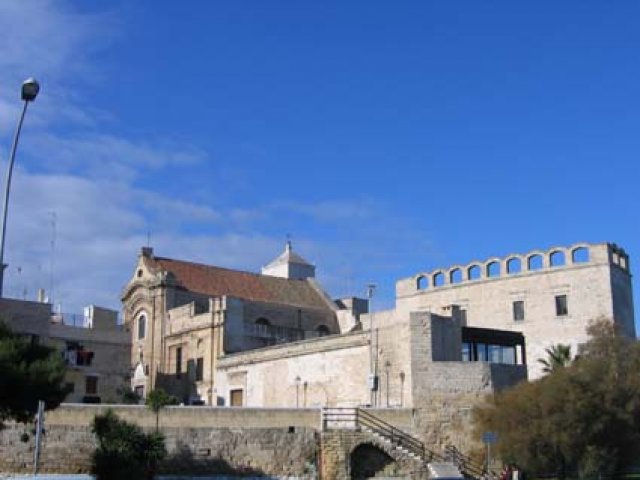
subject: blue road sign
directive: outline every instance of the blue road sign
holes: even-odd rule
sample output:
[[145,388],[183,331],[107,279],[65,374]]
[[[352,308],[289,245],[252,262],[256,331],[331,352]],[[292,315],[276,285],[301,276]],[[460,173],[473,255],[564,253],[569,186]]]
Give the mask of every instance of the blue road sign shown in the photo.
[[488,431],[489,432],[484,432],[482,435],[482,439],[483,443],[488,444],[493,444],[497,442],[498,438],[498,437],[497,433]]

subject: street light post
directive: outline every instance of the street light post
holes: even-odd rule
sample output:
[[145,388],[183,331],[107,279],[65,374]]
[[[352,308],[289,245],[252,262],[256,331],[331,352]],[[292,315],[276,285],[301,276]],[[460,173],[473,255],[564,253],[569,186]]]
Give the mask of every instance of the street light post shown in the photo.
[[7,266],[4,262],[4,252],[6,233],[6,228],[8,209],[8,204],[12,174],[17,147],[22,127],[28,104],[36,99],[40,88],[38,82],[33,78],[29,78],[22,84],[21,95],[24,105],[18,122],[13,141],[5,181],[5,185],[3,207],[3,216],[0,234],[0,298],[3,298],[4,272]]

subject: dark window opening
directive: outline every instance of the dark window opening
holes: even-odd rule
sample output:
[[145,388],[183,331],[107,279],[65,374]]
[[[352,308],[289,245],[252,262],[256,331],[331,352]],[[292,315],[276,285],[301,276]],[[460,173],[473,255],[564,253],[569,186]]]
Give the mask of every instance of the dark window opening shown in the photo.
[[319,336],[325,336],[330,334],[330,332],[329,328],[325,325],[319,325],[316,330]]
[[269,326],[271,325],[271,323],[268,319],[264,318],[258,318],[255,323],[256,325]]
[[141,315],[138,319],[138,339],[142,339],[145,337],[146,333],[146,317],[145,315]]
[[176,378],[180,378],[182,371],[182,347],[177,347],[176,350],[175,364],[175,368]]
[[524,308],[524,301],[514,301],[513,304],[513,320],[516,321],[523,321],[525,317]]
[[98,378],[95,376],[87,376],[85,382],[85,393],[88,395],[93,395],[97,394]]
[[196,359],[196,376],[195,380],[198,381],[202,381],[203,379],[203,375],[204,361],[203,357],[200,357]]
[[559,295],[555,297],[556,315],[559,316],[564,316],[568,315],[568,308],[567,295]]

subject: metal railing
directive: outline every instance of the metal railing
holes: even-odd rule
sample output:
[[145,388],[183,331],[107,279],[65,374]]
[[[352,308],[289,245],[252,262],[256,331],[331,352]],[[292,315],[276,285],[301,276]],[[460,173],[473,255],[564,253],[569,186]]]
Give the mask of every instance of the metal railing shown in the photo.
[[447,460],[453,462],[464,475],[476,478],[487,475],[491,478],[497,478],[496,472],[487,472],[485,465],[474,460],[470,457],[464,454],[453,445],[449,445],[445,447],[445,456]]
[[376,416],[362,409],[356,408],[330,408],[323,410],[323,429],[345,428],[364,429],[377,434],[391,442],[395,446],[403,449],[415,455],[424,462],[427,463],[434,461],[447,461],[443,456],[427,448],[424,443]]
[[395,446],[403,449],[415,455],[426,464],[432,462],[451,462],[455,464],[463,475],[467,477],[476,478],[486,475],[485,467],[464,454],[454,446],[447,446],[443,455],[430,449],[421,441],[400,429],[365,410],[358,408],[324,408],[322,418],[323,430],[332,429],[364,429],[377,434],[391,442]]

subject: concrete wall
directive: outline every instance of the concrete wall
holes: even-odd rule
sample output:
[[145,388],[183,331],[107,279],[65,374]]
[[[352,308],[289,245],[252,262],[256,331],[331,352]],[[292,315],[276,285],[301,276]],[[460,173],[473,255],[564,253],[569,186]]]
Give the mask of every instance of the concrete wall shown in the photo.
[[369,403],[369,395],[366,384],[368,372],[368,336],[362,333],[332,336],[225,356],[218,360],[218,369],[215,382],[217,395],[223,397],[226,406],[230,403],[230,390],[243,390],[244,406],[287,407],[295,407],[297,403],[300,407],[335,406],[357,406]]
[[51,304],[47,303],[34,302],[7,298],[0,298],[0,320],[2,320],[14,331],[46,338],[48,334],[48,329],[49,321],[52,315],[52,308]]

